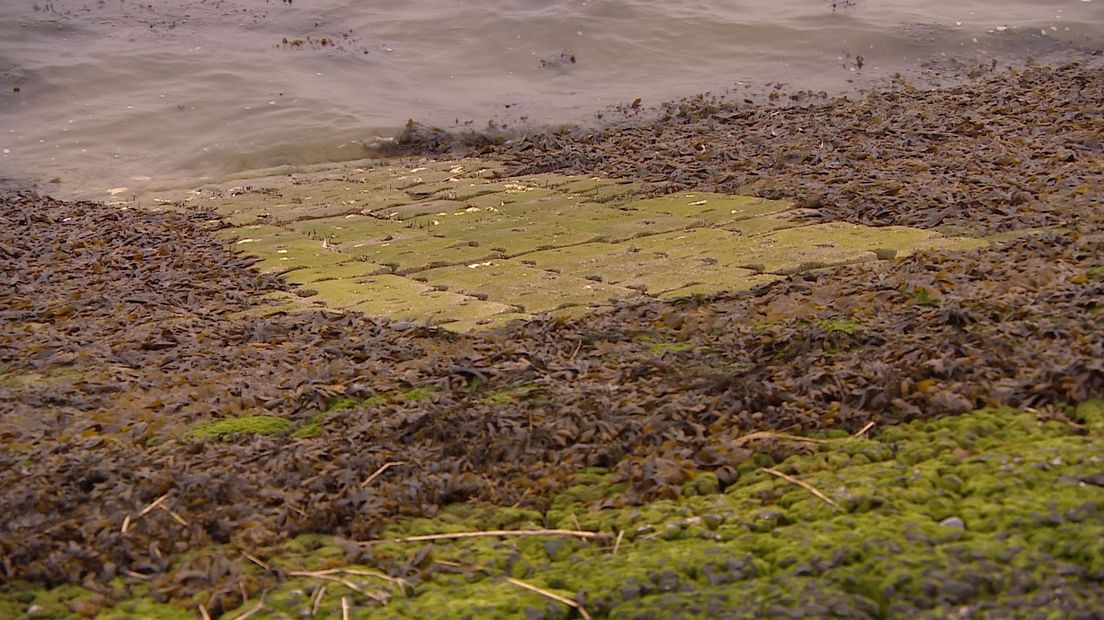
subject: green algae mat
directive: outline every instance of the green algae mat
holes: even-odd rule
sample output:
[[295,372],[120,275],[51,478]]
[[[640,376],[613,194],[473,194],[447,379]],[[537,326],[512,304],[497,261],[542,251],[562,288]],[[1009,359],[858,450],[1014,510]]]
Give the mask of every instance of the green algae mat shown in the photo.
[[[244,571],[227,575],[227,589],[238,588],[232,581],[269,584],[264,593],[222,616],[229,618],[753,618],[776,617],[907,618],[983,617],[998,609],[1003,617],[1093,617],[1104,601],[1104,401],[1090,401],[1048,419],[1008,408],[983,410],[952,418],[865,430],[858,437],[839,431],[800,437],[777,433],[749,434],[745,446],[787,441],[805,448],[777,465],[763,454],[739,468],[737,480],[723,489],[714,473],[688,474],[679,498],[623,507],[617,499],[624,488],[611,470],[587,469],[542,512],[472,503],[448,505],[434,518],[394,519],[371,544],[310,534],[254,550]],[[75,585],[42,591],[17,583],[0,586],[0,616],[7,618],[195,618],[213,595],[197,596],[189,608],[157,602],[142,575],[117,578],[111,586],[116,602]],[[173,570],[176,580],[220,570],[216,547],[180,558]]]
[[259,258],[257,269],[282,274],[300,289],[272,296],[271,312],[323,308],[444,326],[457,332],[484,329],[546,313],[573,315],[637,296],[670,299],[714,292],[748,290],[806,270],[905,256],[924,248],[975,248],[985,242],[902,226],[873,227],[839,222],[810,224],[790,202],[708,193],[681,193],[645,199],[638,184],[582,176],[538,175],[505,178],[502,164],[471,159],[447,162],[362,163],[327,170],[263,176],[244,183],[207,187],[176,200],[183,208],[215,210],[227,226],[218,234],[243,252]]

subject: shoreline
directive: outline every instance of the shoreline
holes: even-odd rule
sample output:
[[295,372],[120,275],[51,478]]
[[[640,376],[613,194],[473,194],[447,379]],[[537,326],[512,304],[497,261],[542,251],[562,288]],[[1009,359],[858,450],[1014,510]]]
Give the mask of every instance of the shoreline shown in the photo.
[[[237,314],[258,305],[260,294],[289,289],[209,234],[219,223],[211,213],[150,212],[16,195],[6,196],[0,247],[15,267],[2,301],[0,401],[12,408],[4,427],[0,551],[5,580],[80,585],[103,598],[99,612],[134,594],[217,613],[240,609],[280,583],[238,552],[275,562],[297,536],[320,534],[365,542],[412,518],[436,519],[456,503],[523,507],[550,523],[556,500],[595,467],[617,488],[606,507],[640,506],[645,515],[659,504],[740,488],[751,470],[804,462],[802,442],[777,441],[778,433],[814,439],[835,430],[894,434],[895,425],[940,419],[990,407],[1014,407],[1031,413],[1026,423],[1084,426],[1075,440],[1101,445],[1099,425],[1070,407],[1104,395],[1098,323],[1104,292],[1104,146],[1104,79],[1098,71],[1067,66],[1052,73],[1064,82],[1050,85],[1042,68],[932,93],[906,90],[779,115],[694,101],[672,106],[666,120],[578,135],[550,134],[490,147],[485,154],[509,158],[512,173],[600,172],[649,184],[649,191],[746,189],[766,197],[796,197],[810,222],[838,221],[982,233],[1045,228],[980,251],[937,252],[797,274],[757,292],[627,304],[573,319],[543,317],[481,334],[449,335],[427,327],[324,312],[255,317]],[[351,563],[419,581],[425,595],[443,578],[403,555],[406,565],[344,551],[334,566]],[[1094,557],[1072,558],[1076,584],[1100,594]],[[1066,476],[1088,476],[1098,464],[1083,458]],[[228,430],[199,433],[212,419],[240,422]],[[601,520],[599,506],[584,502],[576,518]],[[711,584],[697,564],[679,577]],[[659,605],[664,588],[655,586],[640,599]],[[209,574],[195,577],[195,557],[207,558]],[[165,509],[134,516],[166,494]],[[418,465],[382,475],[386,462]],[[365,614],[376,604],[349,591]],[[981,605],[989,599],[976,592],[961,604]],[[744,438],[759,431],[775,435],[749,444]],[[893,513],[868,505],[863,510],[893,519]],[[473,522],[491,529],[494,515]]]

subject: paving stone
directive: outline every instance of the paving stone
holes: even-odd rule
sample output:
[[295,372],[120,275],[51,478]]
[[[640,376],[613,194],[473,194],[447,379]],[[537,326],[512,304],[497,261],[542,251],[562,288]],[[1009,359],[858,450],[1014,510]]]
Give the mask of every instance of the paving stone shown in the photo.
[[351,247],[359,243],[383,243],[409,229],[402,223],[359,214],[351,214],[342,216],[306,220],[288,223],[285,227],[299,234],[312,239],[326,239],[330,245],[340,248],[346,246]]
[[581,277],[602,278],[606,283],[655,295],[697,284],[707,283],[717,288],[742,287],[748,279],[758,275],[755,271],[721,264],[692,248],[688,255],[680,255],[681,246],[669,247],[665,250],[647,249],[641,250],[630,242],[615,244],[595,243],[556,249],[527,255],[521,258],[543,268],[560,270],[564,273]]
[[665,299],[761,286],[790,273],[847,263],[900,257],[925,248],[971,248],[986,244],[984,240],[944,236],[935,231],[895,227],[876,228],[842,223],[809,224],[791,203],[749,197],[690,192],[634,200],[635,184],[583,176],[543,175],[498,179],[506,167],[496,162],[465,160],[457,162],[414,162],[404,165],[369,162],[269,176],[252,182],[208,187],[178,200],[189,208],[213,208],[234,228],[218,233],[262,259],[259,269],[282,272],[308,296],[273,299],[272,312],[320,308],[349,309],[406,320],[427,321],[458,331],[484,328],[541,313],[573,316],[614,299],[644,294]]
[[422,201],[386,208],[373,212],[374,216],[379,218],[400,221],[408,220],[421,216],[432,215],[440,213],[451,213],[469,208],[468,203],[458,201],[434,199],[429,199]]
[[513,312],[472,319],[466,319],[446,322],[439,325],[442,329],[454,332],[461,333],[489,330],[503,327],[516,320],[525,320],[532,319],[535,315],[524,313],[519,313]]
[[353,300],[343,308],[376,316],[386,316],[396,320],[426,321],[434,324],[462,320],[474,320],[517,311],[516,309],[501,303],[481,300],[453,292],[436,290],[426,284],[403,277],[391,275],[380,275],[358,280],[350,286],[344,282],[335,282],[330,290],[321,290],[327,283],[318,283],[320,297],[331,299]]
[[266,225],[256,225],[239,228],[225,229],[217,234],[232,241],[233,246],[246,254],[261,257],[262,261],[256,264],[256,268],[264,272],[282,272],[305,267],[318,267],[335,264],[349,259],[349,257],[326,245],[320,240],[313,240],[282,228]]
[[342,279],[352,279],[389,273],[389,268],[373,263],[355,260],[350,262],[316,267],[297,269],[285,274],[287,281],[297,284],[306,284],[320,281]]
[[708,193],[679,193],[642,200],[633,200],[626,203],[626,208],[657,212],[704,220],[711,225],[723,225],[736,221],[779,213],[792,209],[793,203],[746,196],[736,196]]
[[392,240],[373,243],[359,243],[346,246],[345,251],[351,256],[391,268],[395,273],[404,274],[437,267],[467,264],[474,262],[503,257],[503,254],[476,242],[451,238],[433,236],[422,230],[414,229],[405,229],[399,233],[394,235]]
[[615,180],[594,177],[586,178],[585,177],[556,186],[557,190],[563,192],[584,197],[589,201],[603,203],[627,199],[642,189],[638,184]]
[[463,266],[435,269],[417,273],[416,277],[439,287],[448,287],[448,291],[454,291],[511,305],[526,313],[541,313],[565,307],[609,302],[613,298],[635,296],[638,292],[572,275],[567,275],[530,267],[510,260],[490,260]]

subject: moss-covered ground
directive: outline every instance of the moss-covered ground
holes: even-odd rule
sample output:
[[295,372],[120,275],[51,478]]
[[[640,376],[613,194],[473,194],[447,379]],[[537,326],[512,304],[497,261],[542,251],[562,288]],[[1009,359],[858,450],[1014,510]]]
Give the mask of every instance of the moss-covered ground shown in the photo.
[[[679,496],[642,505],[622,505],[617,471],[587,469],[543,511],[467,503],[448,506],[433,518],[397,519],[385,527],[379,541],[366,543],[309,534],[255,550],[236,579],[264,583],[264,594],[225,616],[261,618],[341,618],[343,600],[352,618],[573,618],[749,618],[782,617],[897,618],[985,617],[989,611],[1020,617],[1093,617],[1104,601],[1104,401],[1090,401],[1073,408],[1036,412],[992,408],[941,420],[871,429],[859,437],[832,430],[811,438],[767,433],[758,442],[798,442],[805,449],[777,465],[762,453],[748,458],[727,488],[712,473],[690,472]],[[106,591],[70,585],[44,590],[16,583],[0,588],[0,618],[193,618],[204,601],[160,603],[140,575],[118,577]],[[180,580],[203,564],[203,552],[182,558],[173,574]],[[501,535],[417,540],[421,537],[507,530]],[[566,598],[570,605],[526,588],[526,584]],[[560,531],[526,537],[516,533],[541,529]]]

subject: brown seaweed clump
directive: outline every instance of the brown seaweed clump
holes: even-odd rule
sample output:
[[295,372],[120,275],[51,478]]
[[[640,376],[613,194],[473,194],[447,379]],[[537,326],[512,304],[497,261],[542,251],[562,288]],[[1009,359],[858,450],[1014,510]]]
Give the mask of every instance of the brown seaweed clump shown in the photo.
[[649,182],[657,194],[687,189],[755,194],[767,198],[792,197],[815,211],[807,216],[814,221],[844,220],[856,223],[989,232],[1068,224],[1068,215],[1098,207],[1104,161],[1104,74],[1099,67],[1073,64],[1059,68],[1031,67],[988,74],[969,84],[931,91],[921,91],[906,83],[861,98],[805,99],[785,107],[747,105],[698,97],[660,106],[657,119],[589,132],[552,132],[527,136],[487,150],[493,156],[514,162],[518,173],[549,172],[597,173]]

